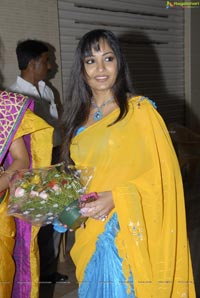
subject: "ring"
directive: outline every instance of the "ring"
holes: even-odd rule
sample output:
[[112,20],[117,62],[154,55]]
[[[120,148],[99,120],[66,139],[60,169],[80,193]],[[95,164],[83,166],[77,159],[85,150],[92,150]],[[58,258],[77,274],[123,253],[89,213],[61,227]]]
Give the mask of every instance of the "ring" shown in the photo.
[[95,219],[99,219],[101,217],[100,213],[96,213],[94,216]]
[[2,176],[4,174],[5,170],[3,166],[0,166],[0,176]]
[[98,219],[102,221],[102,222],[106,220],[108,216],[106,215],[102,215],[104,216],[99,216]]

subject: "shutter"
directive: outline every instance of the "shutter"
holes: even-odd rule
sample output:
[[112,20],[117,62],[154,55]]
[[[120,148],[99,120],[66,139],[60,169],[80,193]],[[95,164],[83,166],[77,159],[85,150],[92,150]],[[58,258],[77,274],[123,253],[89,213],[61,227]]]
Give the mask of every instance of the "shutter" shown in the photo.
[[78,41],[83,34],[93,29],[102,28],[111,30],[119,37],[126,57],[128,62],[134,86],[137,94],[141,94],[147,96],[156,102],[159,110],[166,122],[176,122],[184,124],[185,120],[184,58],[184,10],[179,7],[175,8],[166,9],[166,2],[157,0],[103,0],[99,1],[91,0],[58,0],[59,21],[60,29],[61,53],[64,89],[69,78],[70,69],[75,49]]

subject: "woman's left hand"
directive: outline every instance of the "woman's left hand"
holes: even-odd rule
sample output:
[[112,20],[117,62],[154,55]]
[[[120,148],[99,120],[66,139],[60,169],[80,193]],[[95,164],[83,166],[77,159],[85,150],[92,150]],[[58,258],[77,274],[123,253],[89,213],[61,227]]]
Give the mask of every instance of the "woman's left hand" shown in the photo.
[[114,207],[114,203],[111,191],[106,191],[104,192],[99,192],[98,195],[98,199],[92,202],[88,203],[85,204],[83,208],[80,209],[81,214],[86,217],[91,217],[95,219],[101,220],[105,220],[110,212]]

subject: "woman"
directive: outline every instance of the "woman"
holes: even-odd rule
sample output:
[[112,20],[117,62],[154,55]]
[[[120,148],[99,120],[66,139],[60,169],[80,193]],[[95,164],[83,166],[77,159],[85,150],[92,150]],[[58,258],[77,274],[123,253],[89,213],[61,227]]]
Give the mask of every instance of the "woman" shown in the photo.
[[[53,129],[45,122],[31,111],[33,108],[33,101],[21,95],[4,91],[0,93],[0,124],[1,128],[0,139],[0,163],[1,167],[0,184],[0,259],[1,266],[0,275],[0,297],[8,298],[12,297],[23,298],[34,298],[38,297],[39,282],[39,269],[38,260],[37,235],[38,229],[23,221],[18,219],[14,221],[13,217],[7,216],[7,206],[9,179],[13,171],[24,168],[44,166],[50,165],[51,161],[52,141],[52,137]],[[12,291],[14,273],[15,279],[13,290]],[[13,258],[13,248],[14,250],[14,261]]]
[[118,41],[112,32],[105,30],[93,30],[82,37],[77,48],[73,65],[64,119],[66,134],[66,141],[63,147],[63,157],[79,166],[95,167],[95,173],[88,192],[97,192],[99,198],[95,201],[86,204],[82,209],[83,215],[89,218],[84,229],[79,228],[76,232],[76,240],[71,252],[72,257],[76,266],[76,274],[80,285],[79,290],[79,297],[92,298],[137,297],[144,298],[195,297],[192,272],[186,230],[184,201],[181,177],[179,167],[169,135],[162,119],[148,99],[141,96],[133,96],[127,66]]

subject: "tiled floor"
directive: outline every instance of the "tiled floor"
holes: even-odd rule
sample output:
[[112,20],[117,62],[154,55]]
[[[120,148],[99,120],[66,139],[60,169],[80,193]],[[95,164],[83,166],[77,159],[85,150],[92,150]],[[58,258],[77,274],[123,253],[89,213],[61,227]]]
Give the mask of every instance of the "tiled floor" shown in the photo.
[[72,261],[68,254],[67,254],[65,262],[59,262],[58,267],[58,272],[69,275],[69,283],[52,285],[47,283],[45,284],[41,284],[40,287],[40,298],[77,298],[77,294],[75,290],[77,290],[77,284],[75,276],[75,269]]
[[40,298],[77,298],[77,291],[78,285],[76,281],[75,274],[75,267],[71,258],[69,254],[69,249],[70,249],[72,245],[74,240],[74,236],[73,233],[69,233],[67,241],[63,241],[67,243],[66,244],[62,242],[62,244],[60,254],[61,254],[60,259],[57,270],[59,272],[65,274],[69,276],[69,283],[63,284],[56,284],[55,286],[47,283],[45,284],[41,284],[40,287]]
[[[57,284],[55,287],[53,298],[57,298],[72,297],[71,294],[75,290],[77,290],[78,286],[75,276],[75,268],[73,263],[68,253],[65,262],[60,262],[58,265],[58,272],[60,272],[69,276],[69,283],[65,284]],[[77,297],[77,293],[75,297],[74,295],[73,298],[75,298]]]

